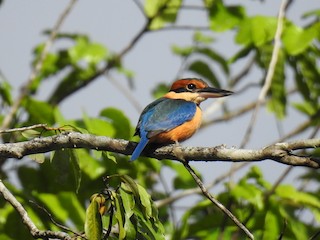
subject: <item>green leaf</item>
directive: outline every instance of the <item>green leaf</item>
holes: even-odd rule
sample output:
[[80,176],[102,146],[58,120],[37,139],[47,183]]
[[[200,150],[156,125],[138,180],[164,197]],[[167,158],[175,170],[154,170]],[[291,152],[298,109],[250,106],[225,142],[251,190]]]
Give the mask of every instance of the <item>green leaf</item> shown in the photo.
[[70,156],[70,166],[73,172],[74,179],[76,187],[76,193],[78,193],[80,186],[82,177],[81,172],[81,171],[77,154],[77,152],[72,150],[68,150],[71,151]]
[[8,105],[11,105],[12,103],[12,97],[11,92],[12,88],[10,84],[2,78],[2,77],[0,73],[0,96],[2,100],[2,102]]
[[115,203],[115,216],[117,220],[119,231],[119,240],[121,240],[125,238],[126,236],[126,232],[124,226],[125,217],[123,211],[121,202],[121,198],[115,193],[111,193],[113,194],[111,195],[114,203]]
[[303,18],[306,18],[311,16],[320,17],[320,9],[316,9],[314,10],[313,10],[306,12],[303,14]]
[[314,116],[318,110],[318,106],[312,102],[308,101],[305,101],[301,103],[292,103],[293,107],[294,107],[301,112],[309,116]]
[[293,24],[291,24],[285,28],[283,34],[282,33],[282,38],[284,45],[285,50],[291,55],[297,55],[304,52],[310,45],[317,36],[318,33],[320,29],[315,27],[311,27],[307,29],[304,29]]
[[88,240],[101,240],[102,238],[103,227],[102,226],[102,220],[100,212],[99,213],[100,206],[99,202],[96,200],[96,196],[94,196],[91,201],[86,211],[85,228],[85,233]]
[[291,231],[293,232],[294,236],[292,239],[311,239],[310,237],[310,233],[306,227],[305,223],[297,221],[298,220],[292,220],[294,221],[290,221],[290,225],[289,226]]
[[132,137],[133,133],[131,129],[131,125],[129,120],[125,114],[121,111],[115,108],[105,108],[100,112],[100,116],[106,118],[112,125],[115,131],[114,137],[124,139],[129,139]]
[[76,192],[79,189],[81,180],[81,171],[79,165],[78,160],[73,151],[74,150],[66,149],[64,150],[58,150],[54,152],[51,162],[52,172],[56,174],[56,176],[54,180],[57,184],[63,184],[67,182],[69,187],[73,187]]
[[134,213],[133,208],[134,210],[135,204],[135,200],[133,195],[132,192],[128,191],[124,188],[123,189],[123,184],[122,182],[122,186],[120,189],[120,194],[122,201],[123,206],[125,215],[125,221],[124,228],[126,232],[126,238],[129,239],[135,239],[136,237],[136,230],[134,224],[132,223],[130,218],[131,218]]
[[58,219],[64,223],[64,224],[68,222],[73,222],[79,229],[83,228],[83,224],[85,220],[85,211],[74,192],[60,192],[58,193],[40,193],[37,195],[41,201],[45,204],[45,208],[47,208],[50,212],[54,213],[54,219]]
[[252,44],[258,47],[262,46],[264,44],[273,40],[275,34],[277,23],[277,18],[273,17],[259,16],[254,16],[256,17],[247,18],[241,22],[238,33],[237,32],[236,38],[236,42],[247,46]]
[[194,72],[210,81],[215,87],[219,87],[220,85],[220,84],[217,78],[211,69],[208,65],[208,64],[203,61],[197,60],[199,61],[196,61],[192,62],[188,68],[188,70]]
[[76,150],[77,157],[79,162],[80,168],[84,175],[87,176],[92,180],[96,179],[104,173],[105,173],[106,169],[106,167],[104,163],[92,157],[94,156],[90,155],[88,151],[84,149],[78,149]]
[[268,211],[266,214],[264,228],[263,239],[266,240],[274,239],[278,239],[279,233],[280,233],[279,224],[279,220],[278,216],[273,213],[273,211]]
[[299,204],[299,205],[304,207],[306,206],[320,208],[320,202],[318,198],[312,194],[310,193],[303,192],[296,190],[293,186],[289,185],[280,185],[282,186],[278,186],[276,190],[276,193],[278,196],[291,201],[291,203]]
[[193,36],[193,40],[198,43],[209,44],[213,42],[214,42],[215,39],[211,36],[207,35],[204,35],[202,32],[196,31]]
[[172,45],[171,49],[173,53],[177,55],[182,57],[186,57],[190,55],[194,51],[194,47],[193,46],[183,47],[176,45]]
[[167,93],[169,88],[170,88],[167,84],[161,83],[159,84],[152,90],[152,94],[155,99],[157,99],[161,97]]
[[151,198],[150,196],[144,188],[138,184],[137,185],[139,194],[139,198],[141,202],[141,203],[144,207],[144,212],[147,217],[151,217],[152,215],[152,207]]
[[210,7],[209,12],[210,24],[210,28],[214,31],[218,31],[220,32],[232,29],[232,28],[236,27],[245,16],[246,15],[245,10],[242,6],[225,6],[221,0],[217,1],[214,1],[214,4]]
[[136,183],[130,176],[126,175],[121,175],[120,177],[121,181],[125,184],[123,187],[127,187],[127,189],[130,189],[132,193],[133,193],[135,197],[139,198],[139,192],[138,187]]
[[239,50],[236,54],[231,57],[228,61],[229,64],[234,63],[238,60],[239,60],[247,56],[251,53],[253,49],[252,46],[249,46],[245,47]]
[[147,0],[145,1],[145,5],[144,7],[146,15],[152,20],[150,25],[149,28],[153,30],[161,28],[166,24],[164,23],[171,23],[175,22],[178,11],[180,8],[182,0],[169,0],[171,1],[165,0]]
[[141,236],[136,239],[159,240],[165,239],[165,237],[163,233],[163,228],[161,222],[159,221],[156,222],[157,224],[149,219],[147,219],[144,217],[140,209],[135,209],[135,215],[137,216],[139,225],[138,231],[140,235]]
[[263,201],[263,193],[256,185],[248,183],[244,181],[242,181],[236,185],[230,190],[230,194],[237,200],[244,199],[253,204],[256,208],[261,210],[263,207],[264,206]]
[[53,112],[54,108],[49,104],[47,102],[36,100],[30,97],[27,98],[27,99],[23,101],[23,105],[25,109],[28,112],[29,116],[28,122],[29,120],[30,124],[32,124],[37,123],[35,124],[42,123],[46,123],[50,125],[54,125],[54,114]]
[[168,166],[168,167],[174,171],[175,171],[175,177],[173,183],[175,189],[184,189],[193,188],[197,186],[197,185],[192,177],[187,170],[183,167],[182,167],[180,163],[175,163],[171,161],[163,161],[164,165]]
[[71,61],[74,65],[77,65],[82,60],[88,63],[89,64],[96,64],[104,60],[106,60],[107,56],[107,50],[102,44],[94,43],[89,42],[88,38],[83,37],[79,37],[78,39],[77,37],[76,44],[72,48],[68,49],[68,53]]
[[96,118],[89,118],[84,112],[83,116],[83,120],[87,129],[89,132],[89,133],[101,136],[107,136],[114,137],[115,133],[116,132],[114,127],[108,122],[102,119]]
[[212,49],[211,48],[203,47],[199,47],[195,49],[195,52],[202,54],[211,59],[220,65],[222,70],[223,70],[225,74],[229,74],[229,67],[227,62],[224,58],[224,57],[219,54]]

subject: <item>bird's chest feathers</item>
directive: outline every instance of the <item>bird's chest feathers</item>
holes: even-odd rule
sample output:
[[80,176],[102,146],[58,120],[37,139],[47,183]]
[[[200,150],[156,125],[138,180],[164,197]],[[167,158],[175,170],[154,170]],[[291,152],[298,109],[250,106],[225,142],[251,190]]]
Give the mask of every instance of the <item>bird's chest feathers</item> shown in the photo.
[[197,130],[200,126],[202,118],[202,114],[201,109],[197,106],[195,113],[193,117],[193,118],[188,121],[186,121],[180,125],[168,131],[163,132],[158,134],[150,139],[150,141],[160,143],[180,142],[185,140],[191,137]]

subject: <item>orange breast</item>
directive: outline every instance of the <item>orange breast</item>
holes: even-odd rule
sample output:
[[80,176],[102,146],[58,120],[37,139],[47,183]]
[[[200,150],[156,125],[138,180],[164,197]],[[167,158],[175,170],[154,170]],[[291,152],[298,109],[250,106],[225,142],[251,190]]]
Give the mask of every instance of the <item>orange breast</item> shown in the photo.
[[151,142],[162,143],[173,143],[178,141],[179,142],[183,141],[191,137],[197,130],[200,126],[202,118],[202,114],[201,109],[197,107],[195,115],[191,120],[186,122],[179,126],[169,131],[161,133],[155,136],[150,139]]

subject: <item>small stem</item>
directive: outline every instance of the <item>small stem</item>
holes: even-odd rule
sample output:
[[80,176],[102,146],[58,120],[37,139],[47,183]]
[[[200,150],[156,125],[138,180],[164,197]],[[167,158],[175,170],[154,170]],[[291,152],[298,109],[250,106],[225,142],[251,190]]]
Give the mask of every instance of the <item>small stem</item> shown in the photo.
[[254,239],[254,237],[250,231],[230,212],[227,208],[211,195],[205,187],[201,180],[190,166],[187,161],[183,161],[183,163],[186,168],[194,179],[197,184],[200,188],[203,194],[215,205],[233,221],[250,239]]

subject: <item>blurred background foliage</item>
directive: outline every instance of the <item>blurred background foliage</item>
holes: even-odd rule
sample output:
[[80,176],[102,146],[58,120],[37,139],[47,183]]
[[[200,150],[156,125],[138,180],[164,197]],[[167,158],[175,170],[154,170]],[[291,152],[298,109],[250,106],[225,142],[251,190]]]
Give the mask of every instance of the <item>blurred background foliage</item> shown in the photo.
[[[37,154],[23,160],[10,160],[12,167],[8,176],[7,159],[1,159],[0,177],[23,205],[38,228],[56,231],[62,231],[57,223],[69,228],[70,235],[85,233],[90,240],[104,238],[112,239],[245,239],[243,233],[207,199],[202,196],[189,173],[178,163],[167,160],[160,161],[143,157],[133,163],[129,162],[129,157],[113,153],[82,149],[73,150],[65,149],[46,154]],[[32,138],[53,135],[63,131],[74,131],[136,141],[138,137],[133,137],[135,123],[131,122],[125,112],[113,107],[101,109],[99,116],[93,117],[85,113],[78,119],[66,119],[60,110],[61,103],[99,77],[112,71],[125,76],[130,87],[135,75],[135,69],[127,69],[122,60],[130,49],[117,53],[103,44],[96,42],[84,33],[66,33],[57,34],[55,41],[69,41],[68,47],[49,52],[44,59],[40,72],[31,81],[14,117],[7,128],[14,128],[42,123],[57,128],[53,130],[43,129],[0,135],[3,143],[25,141]],[[181,58],[181,66],[177,76],[186,75],[200,77],[214,86],[233,90],[245,95],[250,88],[262,88],[274,45],[273,41],[277,26],[277,16],[248,15],[244,5],[228,5],[223,1],[204,0],[202,8],[207,15],[208,29],[204,30],[193,28],[193,44],[186,46],[172,45],[172,53]],[[257,239],[318,239],[320,224],[320,175],[318,170],[310,170],[298,177],[299,186],[283,184],[280,177],[278,182],[269,183],[256,163],[249,168],[244,176],[236,181],[231,181],[228,174],[216,179],[210,187],[221,185],[221,191],[215,196],[246,225]],[[265,107],[279,119],[286,119],[288,108],[298,110],[308,121],[295,135],[307,130],[311,131],[313,136],[319,136],[320,92],[319,46],[320,34],[320,8],[300,14],[309,23],[302,27],[286,19],[281,39],[282,43],[275,71]],[[178,13],[189,6],[179,0],[147,0],[142,3],[135,1],[146,18],[141,35],[175,26]],[[0,239],[32,239],[30,234],[10,204],[0,197]],[[227,58],[214,48],[214,34],[229,31],[235,32],[233,41],[241,48],[231,58]],[[0,122],[2,122],[15,100],[10,82],[2,78],[0,84],[1,109]],[[184,209],[178,219],[176,201],[195,194],[199,200]],[[243,84],[246,74],[253,66],[261,70],[261,78],[258,83]],[[51,89],[46,100],[38,100],[37,93],[45,81],[55,81],[55,88]],[[240,61],[250,62],[241,77],[233,78],[232,67]],[[40,43],[33,48],[33,67],[40,59],[45,43]],[[169,89],[169,83],[162,83],[153,89],[153,95],[156,99]],[[232,113],[224,102],[221,118],[226,118]],[[171,171],[174,176],[171,184],[163,175],[163,171]],[[289,70],[295,85],[288,90],[287,77]],[[248,108],[247,112],[251,109],[245,103],[233,112]],[[319,156],[319,150],[303,153]],[[216,74],[216,66],[222,74]],[[234,114],[235,121],[240,115]],[[168,185],[172,185],[172,190],[168,190]],[[50,35],[51,29],[44,34]],[[294,93],[298,98],[291,98]]]

